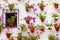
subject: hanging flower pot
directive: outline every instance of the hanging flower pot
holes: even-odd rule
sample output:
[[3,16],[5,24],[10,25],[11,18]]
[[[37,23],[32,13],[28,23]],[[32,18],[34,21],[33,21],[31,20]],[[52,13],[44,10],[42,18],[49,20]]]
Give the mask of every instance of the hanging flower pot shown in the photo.
[[58,3],[54,3],[55,10],[56,9],[57,9],[59,5]]
[[35,19],[37,18],[30,16],[28,16],[24,18],[24,19],[28,25],[29,23],[30,25],[30,22],[32,19],[35,24]]
[[47,23],[46,22],[46,26],[47,26],[49,30],[52,30],[52,26],[53,26],[51,22],[51,24]]
[[43,0],[40,4],[39,2],[38,5],[41,11],[45,10],[44,9],[44,5]]
[[58,14],[53,14],[52,16],[54,19],[54,21],[57,21],[59,16]]
[[55,36],[51,34],[49,36],[48,34],[48,39],[51,40],[55,40]]
[[12,33],[8,33],[7,31],[6,35],[8,39],[10,38]]
[[28,5],[30,4],[26,3],[25,6],[27,12],[29,12],[31,8],[34,8],[33,5]]
[[17,40],[22,40],[22,33],[18,33],[18,35]]
[[36,29],[32,26],[30,26],[30,30],[33,34],[34,33],[34,29]]
[[41,21],[41,22],[45,22],[44,21],[46,18],[46,12],[43,16],[42,13],[41,13],[38,15]]
[[13,2],[12,4],[9,4],[8,7],[10,10],[13,10],[14,6]]
[[54,24],[55,29],[58,33],[59,29],[59,25],[58,24]]
[[44,31],[45,27],[43,25],[39,26],[41,25],[38,25],[38,29],[42,31]]
[[15,22],[13,15],[12,17],[7,19],[8,24],[11,29],[14,25],[14,20]]

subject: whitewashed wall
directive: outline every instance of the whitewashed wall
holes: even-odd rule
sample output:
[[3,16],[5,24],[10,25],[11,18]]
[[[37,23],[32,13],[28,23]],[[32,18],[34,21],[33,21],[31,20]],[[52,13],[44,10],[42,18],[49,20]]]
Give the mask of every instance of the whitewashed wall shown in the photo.
[[[40,0],[30,0],[29,3],[30,4],[36,4],[35,8],[37,8],[37,12],[36,10],[34,14],[34,11],[32,9],[28,14],[25,9],[25,8],[24,4],[25,5],[26,2],[27,4],[28,0],[24,0],[23,2],[23,0],[19,2],[16,0],[8,0],[8,2],[6,2],[2,0],[0,0],[0,2],[3,8],[2,8],[1,10],[0,8],[0,15],[2,15],[2,9],[4,8],[7,9],[8,9],[8,7],[4,7],[8,5],[8,3],[13,3],[18,4],[14,6],[16,7],[14,8],[19,9],[19,24],[18,25],[21,23],[23,23],[27,25],[25,21],[23,19],[22,21],[20,20],[29,15],[35,16],[33,17],[36,17],[36,20],[34,24],[37,25],[38,24],[42,24],[39,18],[40,17],[38,17],[35,15],[41,12],[38,6],[37,5],[38,2],[40,2]],[[47,17],[45,21],[46,23],[46,21],[50,22],[48,23],[53,22],[53,18],[51,17],[52,15],[52,13],[56,13],[60,15],[59,13],[60,11],[56,11],[59,9],[60,9],[60,5],[59,8],[56,10],[52,4],[52,2],[56,2],[60,4],[60,0],[55,0],[57,1],[53,0],[43,0],[45,3],[45,5],[48,4],[45,8],[44,11],[42,11],[43,14],[46,10],[47,14]],[[46,32],[40,35],[41,37],[42,38],[38,40],[48,40],[47,36],[48,38],[48,34],[52,34],[56,35],[56,32],[54,28],[53,29],[52,31],[48,31],[46,28]],[[7,36],[3,33],[5,32],[4,30],[0,36],[0,40],[2,39],[7,40],[5,37]],[[19,32],[18,29],[14,28],[12,32],[13,32],[13,35],[11,36],[16,36],[16,33]],[[58,35],[60,39],[60,32],[58,32]],[[59,16],[58,22],[60,22],[60,18]]]

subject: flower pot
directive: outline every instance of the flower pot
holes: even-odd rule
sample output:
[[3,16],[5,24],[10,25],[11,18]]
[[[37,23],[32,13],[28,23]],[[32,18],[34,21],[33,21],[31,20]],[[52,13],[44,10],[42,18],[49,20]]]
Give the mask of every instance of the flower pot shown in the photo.
[[7,38],[9,39],[11,37],[11,33],[6,33]]
[[40,10],[43,11],[44,10],[44,6],[40,6]]
[[30,8],[28,7],[26,7],[26,11],[29,12],[30,10]]
[[54,25],[55,29],[58,33],[59,29],[59,25],[55,24]]
[[1,31],[0,29],[0,33],[1,35]]
[[14,22],[8,22],[9,27],[12,28],[14,24]]
[[54,19],[56,21],[59,19]]
[[58,3],[54,3],[55,10],[56,9],[58,8]]
[[51,30],[53,29],[49,27],[48,29]]
[[34,32],[34,27],[30,26],[30,30],[33,34]]
[[44,19],[42,18],[40,18],[41,22],[44,22]]

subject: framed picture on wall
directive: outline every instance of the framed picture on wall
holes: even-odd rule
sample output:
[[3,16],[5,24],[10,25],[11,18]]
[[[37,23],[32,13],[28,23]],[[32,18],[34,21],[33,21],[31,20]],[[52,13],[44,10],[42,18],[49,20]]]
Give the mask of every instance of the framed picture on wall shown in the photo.
[[5,14],[2,15],[4,20],[5,20],[4,24],[3,24],[5,27],[14,28],[18,26],[19,22],[19,9],[15,9],[11,10],[7,9],[3,9],[3,13]]

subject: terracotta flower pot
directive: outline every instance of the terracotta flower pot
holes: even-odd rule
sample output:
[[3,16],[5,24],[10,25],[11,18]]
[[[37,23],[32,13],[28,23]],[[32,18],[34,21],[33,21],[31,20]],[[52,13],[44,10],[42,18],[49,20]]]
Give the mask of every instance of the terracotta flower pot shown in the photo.
[[1,34],[1,29],[0,32]]
[[34,27],[30,26],[30,30],[33,34],[34,32]]
[[44,22],[44,19],[42,18],[40,18],[41,22]]
[[58,8],[58,3],[54,3],[55,10],[56,9]]
[[29,12],[30,10],[30,8],[28,7],[26,7],[26,11]]
[[55,29],[58,33],[59,29],[59,25],[55,24],[54,25]]
[[51,30],[53,29],[49,27],[48,29]]
[[8,22],[9,27],[12,28],[14,24],[14,22]]
[[40,6],[40,10],[43,11],[44,10],[44,6]]
[[54,19],[56,21],[59,19]]
[[7,38],[10,38],[11,37],[11,33],[6,33]]

